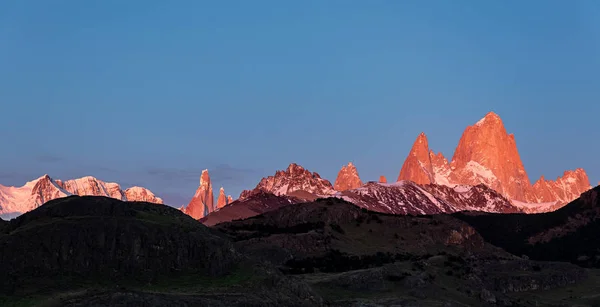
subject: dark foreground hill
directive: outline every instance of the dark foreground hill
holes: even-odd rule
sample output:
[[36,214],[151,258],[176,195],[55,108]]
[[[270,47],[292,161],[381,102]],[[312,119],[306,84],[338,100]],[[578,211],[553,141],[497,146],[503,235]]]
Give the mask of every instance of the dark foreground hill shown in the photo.
[[597,237],[600,233],[600,187],[597,187],[582,194],[580,198],[553,212],[538,214],[494,214],[468,213],[459,213],[454,216],[468,223],[478,231],[487,241],[516,255],[525,255],[532,259],[540,260],[567,261],[586,267],[600,268],[600,241]]
[[[127,203],[104,197],[83,197],[73,196],[51,201],[36,209],[0,226],[0,305],[96,306],[245,306],[318,305],[318,300],[304,284],[287,278],[268,266],[252,262],[237,252],[228,239],[174,208],[148,203]],[[272,291],[274,285],[278,285],[277,291]]]
[[321,199],[314,202],[287,206],[248,219],[219,224],[214,227],[227,234],[241,252],[276,265],[286,274],[303,278],[333,306],[485,306],[490,305],[513,306],[567,306],[574,304],[587,307],[600,300],[600,276],[598,271],[585,269],[566,262],[535,261],[509,253],[491,244],[466,222],[450,215],[420,216],[400,216],[371,212],[338,199]]

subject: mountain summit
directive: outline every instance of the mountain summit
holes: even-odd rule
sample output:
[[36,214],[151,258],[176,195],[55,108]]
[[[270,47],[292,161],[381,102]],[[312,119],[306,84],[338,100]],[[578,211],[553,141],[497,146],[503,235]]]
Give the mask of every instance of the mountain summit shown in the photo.
[[448,161],[441,153],[435,154],[429,147],[428,140],[425,134],[421,132],[415,141],[402,167],[397,181],[409,180],[419,184],[443,184],[448,185],[448,176],[450,172],[450,167]]
[[410,180],[418,184],[426,184],[435,183],[434,173],[430,157],[428,141],[425,134],[421,132],[415,141],[402,167],[397,181]]
[[514,134],[508,134],[501,119],[497,114],[490,112],[474,125],[466,128],[454,153],[451,164],[452,173],[450,177],[451,181],[463,184],[475,185],[482,182],[510,199],[521,201],[526,201],[528,196],[531,192],[531,185],[517,149]]
[[217,205],[216,209],[219,209],[227,205],[228,203],[228,199],[225,194],[224,189],[222,186],[219,191],[219,193],[217,201]]
[[195,219],[199,219],[207,215],[215,210],[214,205],[214,198],[212,185],[209,173],[207,169],[206,169],[201,172],[200,182],[199,186],[195,194],[190,202],[184,210],[185,213],[189,215]]
[[277,195],[292,195],[300,193],[309,196],[316,197],[319,195],[330,195],[336,192],[330,182],[320,177],[318,173],[310,171],[295,163],[291,163],[285,171],[281,170],[276,171],[275,175],[263,178],[253,190],[245,190],[240,195],[240,199],[244,199],[253,194],[260,191],[271,193]]
[[338,191],[342,191],[357,188],[363,185],[362,181],[361,181],[357,170],[355,166],[351,161],[347,165],[343,166],[339,172],[334,185],[334,189]]
[[508,134],[500,117],[495,112],[490,112],[473,125],[466,128],[460,140],[450,163],[445,158],[441,153],[435,154],[430,150],[425,134],[421,133],[417,138],[401,169],[398,180],[408,180],[423,184],[432,183],[451,186],[484,184],[516,203],[548,203],[554,206],[558,204],[564,204],[578,197],[583,192],[591,188],[587,175],[583,169],[565,172],[563,176],[554,181],[546,181],[543,176],[532,186],[519,155],[514,135]]

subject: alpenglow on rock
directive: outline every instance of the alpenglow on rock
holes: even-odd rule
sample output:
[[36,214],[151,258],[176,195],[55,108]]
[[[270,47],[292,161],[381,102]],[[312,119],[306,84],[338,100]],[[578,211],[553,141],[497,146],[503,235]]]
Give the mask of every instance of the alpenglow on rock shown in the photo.
[[342,191],[346,190],[353,189],[363,186],[362,180],[361,182],[359,175],[355,166],[351,161],[347,165],[343,166],[339,172],[333,188],[337,191]]
[[184,212],[194,218],[199,219],[205,216],[214,211],[214,198],[212,185],[209,174],[207,169],[202,171],[200,179],[200,184],[195,194],[185,209]]
[[483,183],[504,195],[508,198],[520,201],[526,201],[527,197],[531,192],[531,185],[519,155],[513,134],[508,134],[500,117],[494,112],[490,112],[473,126],[467,127],[462,136],[456,149],[450,165],[452,169],[451,181],[463,184],[475,185],[479,183]]
[[292,195],[296,192],[306,192],[315,195],[330,195],[336,192],[329,181],[320,177],[318,173],[308,171],[301,166],[295,163],[291,163],[285,171],[280,170],[276,171],[275,175],[263,178],[253,190],[244,190],[240,195],[239,200],[243,199],[253,194],[261,191],[271,193],[277,195]]
[[131,201],[138,201],[156,203],[162,204],[163,200],[155,195],[149,190],[142,187],[135,186],[125,190],[125,194],[126,200]]
[[452,188],[447,186],[431,184],[420,185],[410,181],[401,181],[391,184],[370,182],[359,188],[336,193],[334,197],[341,198],[358,206],[374,211],[392,214],[409,214],[418,215],[446,213],[451,213],[466,210],[505,213],[517,213],[521,211],[500,194],[484,185],[470,186],[459,186]]
[[432,166],[429,153],[428,141],[425,134],[421,132],[414,143],[403,165],[399,175],[397,181],[408,180],[412,181],[418,184],[429,184],[435,182]]
[[227,205],[227,199],[225,195],[224,189],[222,186],[219,191],[219,192],[217,203],[217,207],[215,208],[219,209],[222,208]]
[[104,196],[126,201],[142,201],[163,204],[163,200],[153,194],[150,190],[140,187],[133,187],[123,191],[118,183],[105,182],[91,176],[84,177],[65,181],[55,180],[46,174],[46,175],[31,181],[20,187],[4,186],[0,185],[0,214],[14,217],[34,209],[51,200],[72,195],[89,196]]
[[448,184],[448,176],[450,172],[450,167],[445,157],[440,153],[436,154],[429,148],[427,136],[422,132],[416,139],[402,167],[397,181],[409,180],[419,184]]
[[528,201],[531,202],[545,203],[547,202],[558,201],[562,203],[567,203],[579,197],[584,192],[590,189],[589,179],[585,171],[580,168],[578,168],[573,171],[569,170],[564,172],[562,177],[559,177],[555,180],[546,180],[543,176],[533,184],[533,195],[528,197]]
[[[446,159],[441,153],[435,154],[429,147],[426,136],[422,133],[418,136],[409,154],[402,167],[398,180],[408,180],[421,184],[434,184],[451,186],[462,185],[475,186],[479,184],[483,184],[497,191],[507,198],[520,206],[524,203],[548,203],[546,207],[555,209],[561,204],[565,204],[576,198],[585,191],[591,188],[588,177],[583,169],[565,172],[563,176],[554,181],[545,180],[543,176],[532,186],[519,155],[513,134],[508,134],[500,117],[492,111],[475,124],[466,128],[461,138],[450,163]],[[541,207],[535,210],[541,210],[545,210]]]

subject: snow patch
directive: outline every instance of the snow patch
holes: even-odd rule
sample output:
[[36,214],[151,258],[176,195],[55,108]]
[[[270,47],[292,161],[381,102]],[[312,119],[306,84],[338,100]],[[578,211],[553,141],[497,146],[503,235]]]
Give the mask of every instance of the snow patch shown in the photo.
[[511,203],[516,206],[520,208],[539,208],[550,207],[555,205],[558,203],[557,201],[541,203],[529,203],[515,200],[511,200]]
[[387,187],[400,187],[413,183],[410,181],[404,180],[400,180],[402,181],[399,181],[391,183],[381,183],[377,182],[376,184]]
[[488,183],[492,181],[497,180],[497,178],[491,170],[478,163],[474,161],[469,161],[466,166],[466,169],[470,171],[474,174],[481,178],[485,179]]
[[458,192],[459,193],[464,193],[470,191],[472,187],[467,185],[458,185],[454,187],[454,191]]
[[483,125],[486,119],[484,116],[483,118],[478,121],[478,122],[474,125],[479,126]]
[[434,179],[436,184],[440,185],[449,186],[449,187],[453,185],[449,181],[448,177],[441,174],[436,171],[434,171],[435,174]]
[[565,181],[567,183],[573,184],[576,183],[576,179],[572,177],[568,177]]
[[[85,195],[106,196],[122,200],[126,200],[124,191],[121,190],[119,185],[115,183],[106,183],[90,176],[80,178],[61,182],[53,180],[50,176],[46,175],[28,182],[20,187],[10,187],[0,186],[0,215],[8,217],[14,217],[34,209],[40,206],[44,203],[53,199],[74,195]],[[145,190],[150,195],[155,196],[149,190],[142,188],[139,191]],[[37,185],[43,183],[39,188],[34,190]],[[40,182],[43,180],[48,182]],[[58,182],[62,183],[59,186]],[[160,198],[156,198],[161,201]]]
[[273,192],[274,194],[280,196],[278,195],[283,195],[287,193],[288,191],[289,184],[285,184],[283,185]]

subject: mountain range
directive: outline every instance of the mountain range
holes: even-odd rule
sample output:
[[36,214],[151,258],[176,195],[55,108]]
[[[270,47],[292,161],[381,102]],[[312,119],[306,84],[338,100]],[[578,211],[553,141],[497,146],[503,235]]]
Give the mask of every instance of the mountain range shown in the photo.
[[[425,132],[418,135],[401,168],[396,183],[389,183],[383,175],[377,181],[363,181],[360,177],[356,166],[351,162],[341,168],[334,184],[327,180],[295,163],[291,163],[286,170],[277,170],[273,176],[262,178],[253,190],[244,190],[236,200],[221,187],[216,202],[208,169],[202,172],[198,188],[189,203],[180,210],[196,219],[201,219],[232,205],[246,213],[264,211],[241,209],[246,204],[256,203],[256,197],[270,200],[274,205],[267,204],[264,208],[274,208],[281,204],[295,203],[314,200],[321,197],[333,197],[342,198],[364,208],[380,212],[400,214],[423,214],[450,213],[465,210],[506,213],[515,212],[538,213],[556,210],[591,188],[588,176],[583,169],[569,170],[555,180],[547,180],[543,175],[532,185],[519,155],[514,135],[508,134],[501,119],[497,114],[490,112],[473,125],[466,128],[450,161],[440,153],[431,150]],[[69,195],[83,195],[106,196],[122,200],[164,203],[161,199],[145,188],[135,187],[124,190],[116,183],[107,183],[90,176],[67,181],[55,180],[46,175],[18,187],[0,186],[0,214],[15,216],[31,210],[52,199]],[[228,208],[226,216],[238,216]],[[262,193],[270,193],[277,197],[265,197]]]
[[[532,185],[518,153],[514,134],[508,134],[501,119],[497,114],[490,112],[473,125],[466,128],[450,162],[440,153],[435,153],[429,147],[428,140],[424,132],[418,135],[402,167],[395,183],[388,183],[385,177],[381,176],[378,182],[370,181],[363,183],[355,165],[351,162],[341,168],[333,185],[317,173],[309,171],[294,163],[290,164],[286,170],[278,170],[274,175],[262,179],[254,189],[242,191],[238,200],[230,203],[237,209],[229,209],[224,213],[205,211],[216,216],[204,220],[212,224],[228,220],[233,216],[243,218],[238,214],[232,214],[233,211],[245,212],[251,216],[285,204],[311,201],[321,197],[337,197],[373,211],[398,214],[426,214],[449,213],[468,210],[503,213],[539,213],[553,211],[572,201],[591,188],[588,176],[583,169],[569,170],[555,180],[546,180],[543,176]],[[254,206],[257,201],[253,195],[264,201],[271,201],[272,205]],[[203,201],[196,196],[190,204],[193,208]],[[264,197],[263,193],[269,193],[283,198]],[[198,189],[206,189],[209,185],[205,184]],[[203,218],[206,214],[191,216]],[[254,209],[241,208],[250,205]]]
[[90,176],[65,181],[55,180],[46,174],[19,187],[6,186],[0,185],[0,215],[7,217],[13,217],[32,210],[51,200],[72,195],[105,196],[124,201],[142,201],[154,203],[163,204],[163,200],[155,195],[149,190],[145,188],[136,186],[123,190],[118,183],[105,182]]

